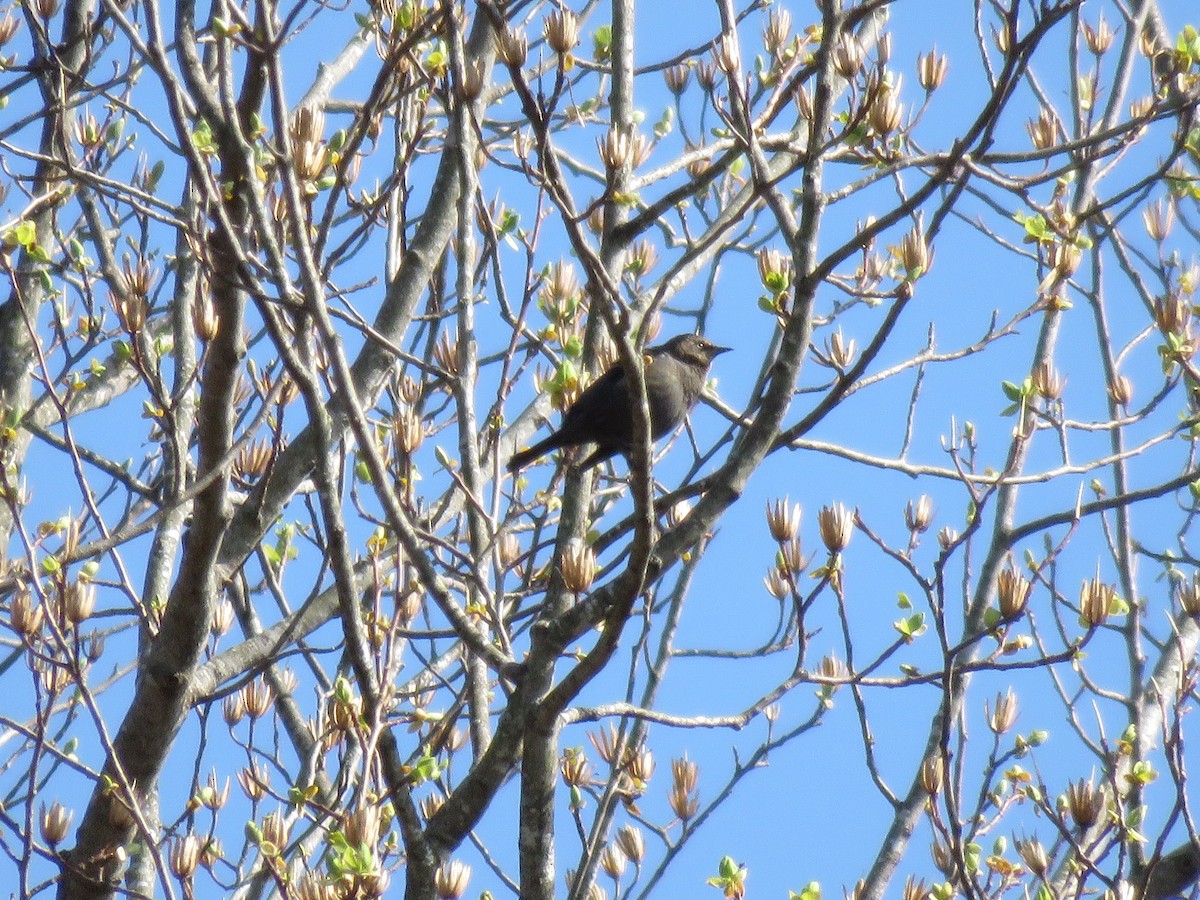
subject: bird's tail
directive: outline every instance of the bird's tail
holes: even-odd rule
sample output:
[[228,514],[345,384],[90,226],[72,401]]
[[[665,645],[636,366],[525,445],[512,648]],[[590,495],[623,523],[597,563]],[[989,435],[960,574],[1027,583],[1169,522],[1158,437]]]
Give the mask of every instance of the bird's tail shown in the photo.
[[556,439],[558,435],[552,435],[513,455],[507,465],[507,471],[514,473],[551,450],[556,449],[559,445]]

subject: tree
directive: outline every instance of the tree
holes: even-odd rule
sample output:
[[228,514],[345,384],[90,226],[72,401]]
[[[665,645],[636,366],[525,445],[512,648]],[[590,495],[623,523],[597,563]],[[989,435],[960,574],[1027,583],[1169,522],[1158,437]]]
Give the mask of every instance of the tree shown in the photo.
[[[871,798],[887,810],[857,848],[855,897],[950,896],[1129,894],[1160,898],[1193,889],[1200,860],[1187,783],[1183,718],[1194,695],[1200,576],[1187,542],[1198,497],[1194,316],[1200,35],[1152,2],[986,2],[929,22],[929,5],[891,0],[704,7],[691,50],[643,38],[649,7],[501,2],[308,6],[34,0],[3,13],[6,300],[0,308],[0,528],[4,557],[4,868],[20,894],[341,897],[461,897],[469,882],[529,898],[649,895],[682,867],[681,854],[773,756],[816,740],[818,725],[848,722],[860,733],[835,809]],[[638,396],[633,453],[593,476],[563,454],[512,479],[505,461],[601,370],[619,361]],[[650,444],[642,351],[657,335],[704,329],[736,347],[685,433],[661,449]],[[693,650],[678,640],[692,609],[731,587],[747,599]],[[731,856],[685,882],[742,897],[748,869]],[[739,751],[718,770],[655,749],[716,743]],[[702,714],[678,712],[668,698],[681,663],[699,685]],[[734,572],[708,566],[738,534]],[[901,618],[880,614],[879,594],[900,596]],[[800,888],[822,868],[773,873]],[[820,509],[806,527],[788,490]],[[765,524],[746,497],[771,495]],[[804,478],[781,473],[799,450]],[[908,496],[900,532],[886,520]]]

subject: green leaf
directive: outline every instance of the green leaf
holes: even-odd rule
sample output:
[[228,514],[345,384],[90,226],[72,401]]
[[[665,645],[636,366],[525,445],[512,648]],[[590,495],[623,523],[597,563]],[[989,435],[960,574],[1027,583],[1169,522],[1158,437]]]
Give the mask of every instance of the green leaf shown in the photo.
[[1012,402],[1017,403],[1023,400],[1026,396],[1023,386],[1019,386],[1012,382],[1006,380],[1002,382],[1002,389],[1006,397]]
[[1143,760],[1135,763],[1126,777],[1129,780],[1143,785],[1151,783],[1156,780],[1158,776],[1152,765],[1148,762]]
[[906,643],[910,643],[916,638],[920,636],[928,629],[924,622],[924,613],[915,613],[917,614],[898,620],[893,623],[893,627],[901,634]]
[[430,755],[424,755],[409,771],[415,786],[440,777],[442,769],[436,758]]
[[10,232],[11,238],[16,244],[26,249],[36,245],[36,227],[34,223],[26,220],[22,220]]
[[612,45],[612,26],[607,24],[598,27],[593,33],[592,39],[593,43],[593,56],[595,60],[602,62],[611,59]]
[[660,118],[653,127],[653,132],[657,138],[661,139],[671,132],[673,128],[673,123],[674,113],[672,107],[667,107]]
[[975,872],[979,870],[980,860],[982,853],[980,846],[975,843],[970,843],[965,847],[964,860],[969,872]]

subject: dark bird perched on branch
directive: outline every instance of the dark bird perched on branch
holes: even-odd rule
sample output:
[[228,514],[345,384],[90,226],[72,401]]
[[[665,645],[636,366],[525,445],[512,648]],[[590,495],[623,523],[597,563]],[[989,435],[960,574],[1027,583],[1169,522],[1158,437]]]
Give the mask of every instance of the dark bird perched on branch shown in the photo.
[[[630,455],[633,441],[633,406],[627,376],[619,361],[585,389],[565,413],[560,428],[548,437],[511,457],[507,469],[512,472],[554,449],[592,443],[598,446],[580,465],[585,470],[619,453]],[[644,367],[652,439],[658,439],[678,426],[696,403],[703,389],[712,359],[731,348],[718,346],[697,335],[678,335],[662,345],[647,350]]]

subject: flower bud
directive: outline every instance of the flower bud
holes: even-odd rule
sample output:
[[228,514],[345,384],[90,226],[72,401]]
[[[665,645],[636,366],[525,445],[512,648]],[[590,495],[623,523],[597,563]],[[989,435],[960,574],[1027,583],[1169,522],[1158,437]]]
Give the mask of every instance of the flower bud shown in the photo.
[[666,68],[663,73],[668,90],[677,97],[684,93],[690,79],[691,68],[684,63],[680,63]]
[[1001,619],[1007,622],[1019,618],[1026,607],[1032,583],[1010,567],[1002,570],[997,577],[997,594]]
[[516,535],[506,531],[498,540],[498,560],[502,569],[507,570],[512,569],[521,556],[521,547],[520,542]]
[[789,41],[791,25],[791,15],[785,8],[774,7],[769,13],[767,23],[764,27],[763,32],[764,45],[768,53],[777,56]]
[[576,594],[584,593],[589,589],[595,577],[597,569],[595,554],[591,547],[579,541],[572,541],[565,550],[561,563],[561,571],[564,583],[568,590]]
[[645,857],[645,845],[643,835],[640,829],[634,825],[624,825],[617,833],[617,843],[625,856],[639,867]]
[[952,855],[950,849],[938,841],[934,841],[931,845],[931,854],[935,867],[946,876],[950,876],[955,870],[954,860]]
[[623,875],[627,861],[627,857],[618,845],[610,844],[605,847],[600,859],[600,865],[603,871],[612,879],[619,880]]
[[424,425],[420,417],[414,409],[408,406],[403,406],[397,413],[393,421],[396,443],[400,450],[409,456],[420,447],[425,436]]
[[1089,22],[1084,22],[1083,26],[1085,42],[1090,52],[1098,57],[1108,51],[1114,39],[1114,33],[1107,22],[1102,12],[1094,28]]
[[794,275],[792,257],[773,247],[764,247],[757,253],[757,260],[760,279],[765,289],[773,295],[778,295],[789,289],[792,283]]
[[889,89],[885,89],[878,92],[868,111],[868,120],[871,126],[878,135],[886,136],[899,129],[903,120],[903,106],[896,98],[893,91]]
[[928,272],[932,262],[932,256],[921,225],[919,221],[911,231],[905,235],[896,253],[899,262],[904,271],[904,279],[909,280],[916,280]]
[[206,784],[199,789],[195,798],[201,806],[212,811],[218,811],[224,807],[228,800],[231,784],[227,777],[223,788],[219,786],[218,775],[214,769],[209,775]]
[[1037,394],[1043,398],[1051,401],[1060,399],[1065,388],[1066,379],[1060,374],[1048,360],[1043,360],[1035,367],[1032,377],[1032,384]]
[[458,900],[464,895],[471,876],[471,867],[458,860],[452,860],[438,869],[435,875],[435,890],[440,900]]
[[524,65],[528,51],[528,41],[523,30],[512,30],[507,28],[496,33],[496,44],[497,54],[505,64],[511,67],[518,68]]
[[1020,838],[1014,838],[1015,847],[1019,856],[1031,872],[1039,878],[1044,879],[1049,869],[1049,859],[1045,848],[1038,839]]
[[73,625],[77,626],[88,619],[92,614],[95,605],[96,591],[94,585],[78,582],[67,587],[64,605],[64,612],[68,621]]
[[926,792],[932,796],[940,791],[944,780],[945,762],[941,755],[927,757],[922,763],[920,774],[922,786]]
[[644,275],[650,271],[656,263],[658,258],[657,251],[652,243],[642,239],[632,245],[625,269],[636,277]]
[[[467,101],[474,101],[480,97],[486,84],[487,71],[481,61],[477,60],[466,64],[464,74],[459,89],[460,96]],[[482,161],[477,160],[477,167],[481,168],[486,162],[486,155]]]
[[835,45],[833,55],[833,66],[838,75],[846,79],[851,79],[859,72],[865,59],[865,55],[862,45],[853,35],[843,34]]
[[1057,128],[1054,116],[1047,110],[1043,109],[1037,118],[1028,120],[1026,124],[1026,129],[1035,148],[1039,150],[1045,150],[1055,145],[1057,140]]
[[39,826],[42,840],[52,848],[63,841],[68,834],[74,813],[68,810],[56,801],[48,807],[42,804]]
[[1102,583],[1097,575],[1096,578],[1083,582],[1079,602],[1081,617],[1084,623],[1091,629],[1103,624],[1107,620],[1111,607],[1117,596],[1115,587]]
[[214,308],[211,300],[205,293],[194,297],[191,309],[192,324],[197,337],[204,342],[210,342],[218,335],[220,319]]
[[672,760],[672,785],[668,797],[670,807],[677,817],[685,821],[694,817],[699,809],[698,782],[698,765],[685,757]]
[[1087,829],[1096,823],[1107,804],[1107,792],[1103,787],[1097,788],[1090,779],[1086,781],[1082,778],[1077,782],[1068,784],[1066,795],[1066,806],[1077,827]]
[[31,641],[39,632],[42,624],[44,615],[42,606],[35,604],[32,593],[28,590],[23,588],[17,590],[10,601],[9,614],[10,625],[13,631],[25,641]]
[[1127,406],[1132,402],[1133,396],[1133,383],[1127,376],[1121,375],[1117,375],[1109,387],[1109,395],[1117,405]]
[[830,506],[823,507],[818,514],[818,523],[821,539],[830,553],[838,554],[844,551],[849,544],[852,534],[854,522],[854,514],[840,502]]
[[1175,217],[1174,203],[1168,200],[1165,204],[1161,201],[1146,206],[1142,213],[1143,220],[1148,236],[1157,243],[1163,242],[1169,234],[1173,226]]
[[246,684],[240,692],[244,705],[246,713],[252,719],[257,719],[269,712],[274,700],[273,689],[262,679],[260,678]]
[[811,121],[813,114],[813,104],[811,94],[803,84],[800,84],[793,93],[793,99],[795,103],[799,116],[806,121]]
[[1154,316],[1156,325],[1164,335],[1175,335],[1183,337],[1189,333],[1192,314],[1192,309],[1190,304],[1179,296],[1172,294],[1156,298],[1154,302]]
[[930,527],[934,511],[932,505],[932,499],[928,495],[922,494],[915,502],[910,500],[906,505],[905,512],[905,520],[906,526],[910,532],[923,533]]
[[609,169],[636,168],[643,164],[649,156],[651,147],[642,134],[630,128],[615,127],[610,129],[604,141],[597,141],[598,151],[601,159]]
[[546,18],[543,31],[547,44],[560,56],[564,56],[572,51],[579,42],[579,19],[571,10],[562,9],[551,12]]
[[616,760],[616,750],[620,742],[618,731],[614,725],[610,724],[601,728],[596,732],[588,732],[588,738],[603,761],[610,766],[613,766]]
[[838,330],[829,337],[825,344],[826,355],[832,367],[840,372],[845,372],[854,362],[857,356],[857,342],[853,339],[845,339],[839,326]]
[[948,67],[948,59],[946,55],[937,53],[936,49],[926,54],[919,55],[917,64],[918,80],[924,90],[930,93],[937,90],[943,83]]
[[649,748],[643,747],[634,752],[627,752],[627,772],[639,790],[643,791],[653,775],[655,768],[653,753]]
[[222,707],[223,718],[227,726],[231,727],[239,723],[246,714],[246,708],[243,695],[240,691],[226,697],[223,702]]
[[21,20],[14,17],[11,10],[6,10],[3,20],[0,18],[0,48],[4,47],[13,39],[19,30],[21,25]]
[[1200,616],[1200,570],[1193,573],[1191,580],[1182,582],[1177,586],[1177,593],[1182,608],[1187,615],[1195,617]]
[[773,567],[764,579],[764,584],[769,594],[779,601],[785,600],[791,594],[791,588],[787,576],[776,567]]
[[791,541],[796,537],[800,526],[801,518],[801,508],[799,504],[790,505],[789,498],[785,497],[767,503],[766,510],[767,523],[773,540],[781,544]]
[[222,637],[230,631],[235,615],[233,606],[227,599],[223,599],[216,604],[210,629],[212,634],[216,637]]
[[442,795],[434,793],[422,798],[419,803],[419,808],[422,815],[427,823],[442,807],[445,799]]
[[277,855],[281,854],[289,839],[290,826],[283,812],[277,811],[266,816],[260,828],[261,836],[260,848],[264,850],[264,855]]
[[573,787],[582,787],[590,784],[592,773],[592,767],[582,750],[568,748],[564,753],[560,761],[560,770],[564,784]]
[[380,819],[380,809],[376,806],[368,804],[359,807],[346,817],[343,826],[343,833],[350,846],[357,847],[364,844],[373,848],[379,839]]
[[785,569],[793,575],[799,575],[807,566],[807,561],[804,557],[802,543],[797,537],[781,545],[777,557],[777,567]]
[[996,698],[994,707],[989,709],[985,702],[985,715],[988,726],[997,736],[1007,733],[1014,726],[1018,712],[1018,705],[1016,696],[1010,688],[1004,695],[998,694]]
[[459,372],[458,345],[457,337],[453,337],[447,332],[443,332],[435,344],[433,354],[434,360],[441,369],[451,377],[457,376]]
[[716,69],[727,75],[731,75],[737,70],[739,59],[737,45],[728,36],[722,36],[716,43],[712,52],[712,61]]
[[186,881],[191,879],[200,863],[201,845],[200,839],[194,834],[190,833],[175,839],[172,843],[169,860],[172,872],[177,877]]

